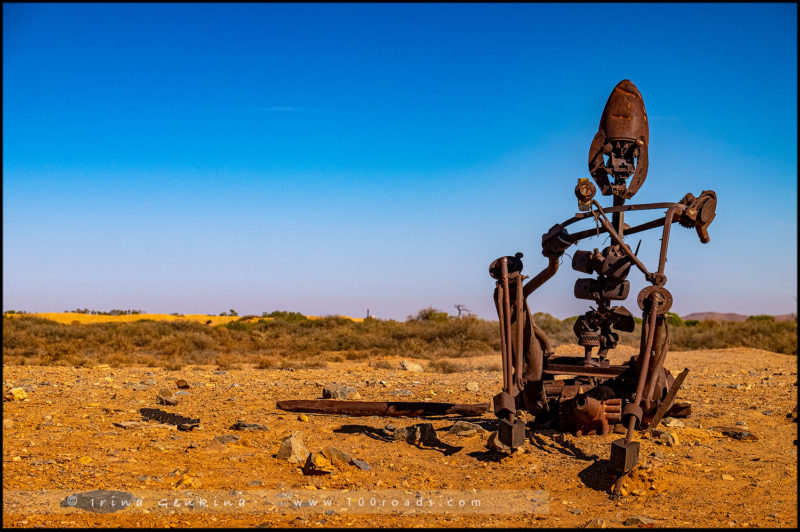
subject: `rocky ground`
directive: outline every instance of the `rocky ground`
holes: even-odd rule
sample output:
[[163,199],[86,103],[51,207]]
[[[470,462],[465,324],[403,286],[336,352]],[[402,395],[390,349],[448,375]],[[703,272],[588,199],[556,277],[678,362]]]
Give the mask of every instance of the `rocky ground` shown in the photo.
[[[4,366],[3,441],[3,526],[8,527],[61,526],[71,527],[262,526],[342,527],[347,526],[482,526],[569,527],[595,526],[694,527],[797,527],[797,424],[788,416],[797,405],[797,358],[748,348],[671,353],[666,365],[676,374],[686,366],[691,370],[678,398],[692,401],[692,417],[668,422],[668,437],[653,438],[641,433],[641,466],[624,482],[627,495],[617,501],[608,494],[612,479],[607,461],[611,441],[620,435],[574,437],[551,430],[529,431],[525,448],[512,454],[486,449],[486,440],[495,423],[492,413],[466,420],[478,426],[449,432],[458,418],[421,419],[303,415],[277,410],[277,400],[321,398],[323,387],[350,385],[365,400],[406,400],[472,403],[488,402],[500,387],[500,372],[472,371],[444,374],[399,369],[399,360],[388,360],[395,369],[376,369],[360,363],[331,364],[327,369],[273,370],[190,367],[175,371],[158,368],[91,368]],[[145,406],[200,419],[200,428],[186,432],[156,421],[142,422],[138,410]],[[303,449],[281,448],[285,438],[297,430],[294,440],[315,454],[316,473],[284,458]],[[393,437],[403,429],[426,421],[433,424],[435,440],[417,444]],[[90,508],[91,502],[112,499],[110,491],[81,495],[94,490],[115,490],[117,498],[142,501],[124,508]],[[236,421],[265,426],[267,430],[234,430]],[[481,508],[458,507],[459,501],[483,499]],[[159,404],[158,393],[164,388],[166,399],[178,405]],[[287,502],[285,493],[293,493],[300,507]],[[476,367],[492,361],[471,360]],[[413,508],[422,499],[427,507]],[[176,386],[181,378],[189,388]],[[622,350],[619,360],[631,356]]]

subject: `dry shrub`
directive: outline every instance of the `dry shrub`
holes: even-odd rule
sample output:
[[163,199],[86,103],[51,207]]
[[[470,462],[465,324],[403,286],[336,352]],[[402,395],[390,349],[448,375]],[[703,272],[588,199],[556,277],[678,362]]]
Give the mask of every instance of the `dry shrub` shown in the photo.
[[274,357],[266,356],[260,356],[256,361],[256,368],[261,369],[272,369],[276,368],[280,366],[280,362]]
[[327,361],[316,359],[307,360],[289,359],[283,359],[280,364],[280,369],[302,369],[323,368],[327,368]]
[[451,373],[469,371],[469,368],[464,365],[451,362],[447,360],[434,360],[429,363],[427,367],[427,371],[431,372],[446,373]]
[[377,360],[369,365],[377,369],[394,369],[394,365],[389,362],[385,360]]

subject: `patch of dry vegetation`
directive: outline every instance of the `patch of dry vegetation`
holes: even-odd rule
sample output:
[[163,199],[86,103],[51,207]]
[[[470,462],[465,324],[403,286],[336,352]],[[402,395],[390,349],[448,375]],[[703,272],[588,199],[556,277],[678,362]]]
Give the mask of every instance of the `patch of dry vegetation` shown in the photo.
[[[146,318],[124,323],[60,323],[31,315],[20,315],[3,319],[3,359],[6,364],[85,366],[106,363],[116,367],[137,364],[178,369],[188,364],[215,364],[223,368],[236,368],[243,364],[254,364],[261,369],[326,367],[329,362],[404,357],[430,360],[427,370],[446,373],[464,371],[469,365],[441,359],[460,359],[498,354],[500,347],[498,322],[479,319],[473,315],[455,318],[428,308],[404,322],[369,318],[358,322],[338,316],[310,319],[296,313],[275,313],[269,317],[240,319],[217,325],[188,320],[156,321]],[[676,317],[670,317],[671,350],[749,347],[790,354],[797,354],[797,321],[776,322],[765,317],[756,317],[744,322],[684,321]],[[574,343],[572,328],[575,318],[561,320],[539,312],[533,317],[556,345]],[[638,346],[640,326],[638,322],[635,332],[620,334],[620,345]]]

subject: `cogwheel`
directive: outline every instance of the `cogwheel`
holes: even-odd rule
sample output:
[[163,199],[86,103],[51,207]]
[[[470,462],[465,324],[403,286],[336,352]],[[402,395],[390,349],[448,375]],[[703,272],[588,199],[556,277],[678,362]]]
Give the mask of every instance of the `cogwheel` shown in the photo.
[[692,193],[688,193],[680,200],[679,204],[686,205],[688,205],[691,201],[695,199],[694,195]]
[[695,224],[691,221],[690,220],[686,220],[684,217],[680,217],[678,221],[678,223],[682,226],[686,228],[690,228],[694,227]]

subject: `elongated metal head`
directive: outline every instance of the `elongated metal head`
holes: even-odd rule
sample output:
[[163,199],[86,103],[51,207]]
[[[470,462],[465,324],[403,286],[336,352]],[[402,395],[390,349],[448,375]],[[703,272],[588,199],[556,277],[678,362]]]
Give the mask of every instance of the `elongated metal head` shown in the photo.
[[[623,80],[616,85],[607,101],[601,117],[598,131],[591,144],[589,152],[589,171],[603,195],[613,195],[628,199],[634,195],[646,178],[648,166],[648,157],[649,131],[646,112],[642,96],[634,84],[628,80]],[[630,184],[626,180],[632,177]]]

